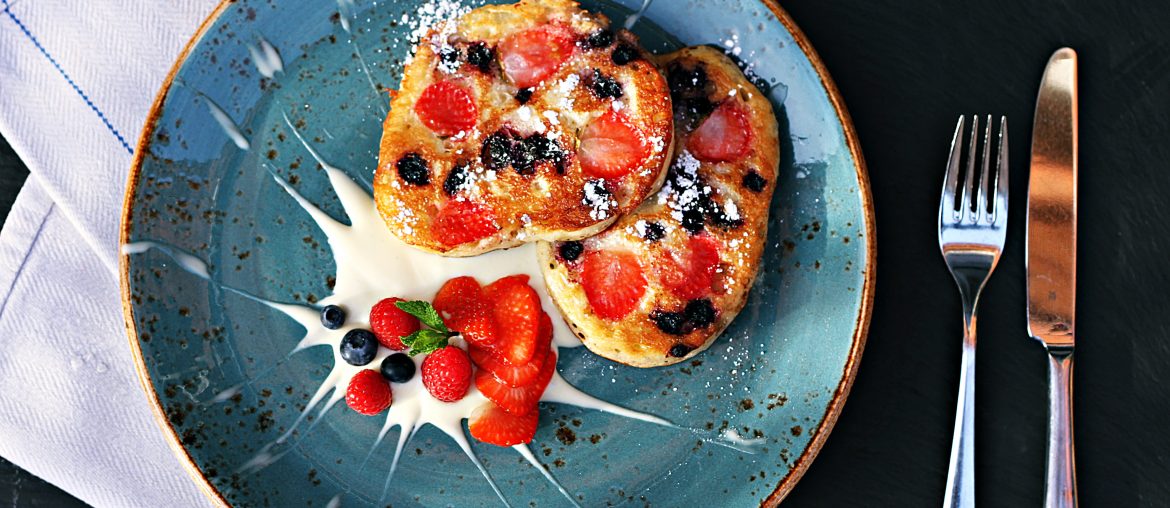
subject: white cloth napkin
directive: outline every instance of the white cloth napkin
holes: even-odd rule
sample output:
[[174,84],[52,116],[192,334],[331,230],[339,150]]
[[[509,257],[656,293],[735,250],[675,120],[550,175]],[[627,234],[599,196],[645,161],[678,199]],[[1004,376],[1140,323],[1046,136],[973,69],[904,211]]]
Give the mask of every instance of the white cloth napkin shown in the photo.
[[0,0],[0,131],[32,171],[0,233],[0,455],[95,506],[203,506],[210,505],[167,446],[137,379],[123,323],[116,270],[118,229],[124,187],[134,145],[151,103],[173,61],[205,17],[215,8],[216,0],[157,2],[149,0]]

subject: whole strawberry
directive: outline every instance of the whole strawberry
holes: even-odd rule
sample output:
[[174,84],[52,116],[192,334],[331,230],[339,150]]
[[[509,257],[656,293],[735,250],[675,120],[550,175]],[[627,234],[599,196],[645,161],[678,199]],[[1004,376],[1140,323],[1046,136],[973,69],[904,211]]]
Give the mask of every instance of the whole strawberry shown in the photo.
[[470,385],[472,371],[470,360],[466,352],[457,347],[448,345],[431,353],[423,362],[421,367],[423,384],[436,399],[446,402],[456,402],[464,397]]
[[383,299],[373,306],[370,312],[369,320],[371,329],[377,337],[379,343],[388,348],[397,351],[402,351],[408,348],[402,341],[402,337],[408,336],[420,329],[420,323],[418,319],[399,308],[396,304],[405,300],[395,297]]
[[346,391],[346,404],[360,414],[371,416],[376,415],[390,406],[392,402],[392,393],[390,385],[376,370],[364,369],[351,378]]

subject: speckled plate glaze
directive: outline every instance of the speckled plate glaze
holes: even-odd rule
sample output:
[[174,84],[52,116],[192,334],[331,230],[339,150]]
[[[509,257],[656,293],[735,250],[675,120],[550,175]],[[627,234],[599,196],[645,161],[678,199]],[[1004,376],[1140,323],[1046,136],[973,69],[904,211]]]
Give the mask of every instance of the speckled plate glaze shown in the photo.
[[[333,217],[346,217],[324,173],[283,121],[286,114],[326,159],[367,188],[375,168],[385,96],[375,90],[397,85],[417,2],[282,2],[225,0],[200,28],[160,92],[139,143],[127,191],[122,242],[159,241],[207,261],[211,282],[188,273],[157,250],[122,256],[122,285],[127,325],[144,387],[174,450],[214,503],[241,506],[375,505],[391,460],[395,429],[362,467],[382,423],[336,406],[281,459],[257,472],[240,467],[290,426],[331,367],[332,354],[319,347],[288,355],[304,330],[285,315],[223,287],[235,287],[272,301],[310,304],[329,294],[336,267],[322,232],[273,179],[270,170]],[[772,505],[783,499],[810,464],[832,428],[855,376],[867,329],[874,286],[874,235],[868,182],[852,125],[824,68],[788,16],[772,1],[653,2],[633,29],[655,53],[690,44],[722,45],[751,67],[773,101],[780,121],[782,161],[763,268],[746,309],[711,349],[687,364],[644,370],[615,365],[580,348],[562,351],[559,368],[568,381],[595,396],[687,426],[716,432],[727,427],[767,441],[753,456],[698,441],[693,434],[567,406],[543,404],[541,425],[531,448],[584,507],[621,503],[681,506],[700,498],[714,506]],[[410,441],[385,501],[395,506],[497,506],[499,500],[459,448],[441,432],[427,426]],[[513,451],[473,442],[473,447],[514,505],[562,506],[566,500]],[[642,2],[582,2],[621,23]],[[282,55],[283,71],[265,78],[254,59],[264,55],[263,39]],[[240,131],[224,131],[224,116]]]

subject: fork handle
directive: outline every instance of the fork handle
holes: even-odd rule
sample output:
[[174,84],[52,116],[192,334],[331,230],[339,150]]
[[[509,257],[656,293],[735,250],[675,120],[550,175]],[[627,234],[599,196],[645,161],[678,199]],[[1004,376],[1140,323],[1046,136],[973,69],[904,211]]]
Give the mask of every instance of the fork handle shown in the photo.
[[1077,508],[1072,405],[1072,383],[1073,349],[1049,349],[1049,417],[1045,495],[1045,507],[1050,508]]
[[959,390],[944,501],[944,508],[971,508],[975,506],[974,497],[974,434],[973,421],[975,405],[974,389],[975,359],[975,344],[965,341],[963,346],[960,373]]

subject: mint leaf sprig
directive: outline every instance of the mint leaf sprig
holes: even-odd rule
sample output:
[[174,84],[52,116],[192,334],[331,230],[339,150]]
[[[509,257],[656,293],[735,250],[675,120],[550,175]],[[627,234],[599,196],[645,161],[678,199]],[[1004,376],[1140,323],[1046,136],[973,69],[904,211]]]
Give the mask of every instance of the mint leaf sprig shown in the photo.
[[401,310],[419,319],[423,327],[409,335],[401,338],[402,342],[409,348],[408,354],[412,356],[430,353],[447,346],[450,338],[459,334],[446,326],[441,317],[431,303],[424,301],[398,301],[395,305]]

